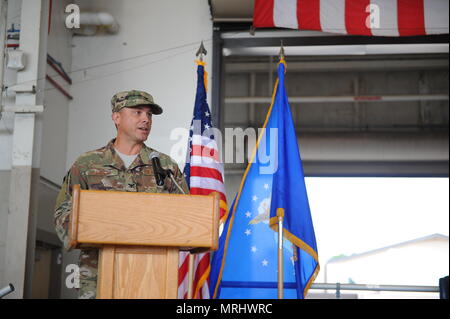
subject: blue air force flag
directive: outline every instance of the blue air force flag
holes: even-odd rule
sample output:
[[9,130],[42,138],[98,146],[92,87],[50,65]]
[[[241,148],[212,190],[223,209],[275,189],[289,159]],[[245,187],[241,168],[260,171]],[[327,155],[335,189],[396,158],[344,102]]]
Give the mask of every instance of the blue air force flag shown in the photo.
[[285,239],[283,244],[284,290],[284,298],[304,298],[319,269],[316,241],[310,212],[297,140],[284,84],[285,63],[282,59],[278,66],[278,80],[275,86],[272,102],[262,130],[225,224],[219,243],[219,250],[213,255],[211,274],[211,296],[222,299],[241,298],[277,298],[277,254],[278,249],[277,214],[284,216],[283,221]]

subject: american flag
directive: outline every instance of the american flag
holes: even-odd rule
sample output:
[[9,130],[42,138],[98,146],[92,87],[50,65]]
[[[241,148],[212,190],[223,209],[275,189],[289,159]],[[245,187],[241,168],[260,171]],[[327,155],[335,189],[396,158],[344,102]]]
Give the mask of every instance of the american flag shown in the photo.
[[255,0],[253,22],[254,28],[271,28],[275,27],[305,30],[314,30],[326,32],[353,35],[380,36],[406,36],[440,34],[449,34],[449,0],[443,0]]
[[[184,168],[184,175],[190,189],[190,194],[199,195],[208,195],[213,192],[218,192],[220,195],[220,218],[222,222],[226,218],[227,208],[223,175],[223,165],[220,158],[218,145],[215,139],[214,130],[212,126],[211,113],[206,100],[206,83],[207,76],[204,69],[205,63],[201,61],[197,61],[197,73],[198,77],[197,82],[197,90],[193,115],[190,130],[188,145],[188,154],[186,164]],[[210,253],[194,254],[194,269],[193,292],[192,297],[195,299],[209,299]],[[186,299],[188,295],[188,275],[189,253],[184,252],[180,252],[178,288],[178,299]]]

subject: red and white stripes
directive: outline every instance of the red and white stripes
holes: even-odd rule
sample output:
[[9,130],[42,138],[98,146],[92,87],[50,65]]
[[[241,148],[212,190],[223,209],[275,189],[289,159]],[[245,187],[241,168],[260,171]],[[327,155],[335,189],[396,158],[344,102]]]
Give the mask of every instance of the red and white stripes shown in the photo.
[[[190,186],[190,194],[197,195],[208,195],[213,192],[218,192],[221,198],[220,205],[220,218],[222,222],[226,217],[227,207],[225,194],[223,165],[221,162],[217,145],[215,141],[207,137],[193,134],[192,138],[192,142],[190,162],[190,174],[189,178]],[[210,258],[209,253],[195,255],[194,262],[193,299],[210,299],[209,290]],[[179,270],[179,280],[178,299],[187,299],[188,283],[188,275],[189,253],[180,253]]]
[[223,223],[227,211],[225,190],[224,183],[224,173],[219,151],[216,141],[207,137],[193,134],[192,139],[192,146],[190,164],[190,190],[191,194],[208,195],[213,192],[218,192],[221,198],[220,219]]
[[449,0],[443,0],[255,0],[253,24],[256,28],[276,27],[307,30],[314,30],[333,33],[356,35],[383,36],[405,36],[439,34],[449,33]]

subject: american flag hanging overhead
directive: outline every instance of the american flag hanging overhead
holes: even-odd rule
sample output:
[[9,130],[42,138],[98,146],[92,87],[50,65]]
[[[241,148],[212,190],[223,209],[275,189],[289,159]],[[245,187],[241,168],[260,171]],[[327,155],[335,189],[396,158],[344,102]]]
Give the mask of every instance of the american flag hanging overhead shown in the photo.
[[[212,128],[211,114],[206,99],[206,87],[205,80],[206,78],[204,69],[205,63],[201,61],[197,61],[198,66],[197,71],[197,89],[193,117],[190,130],[188,146],[188,156],[184,170],[184,175],[190,189],[190,194],[195,195],[208,195],[213,192],[218,192],[220,195],[220,219],[223,223],[226,217],[227,209],[223,175],[223,165],[220,159],[218,145],[214,139]],[[193,299],[209,299],[210,253],[195,254],[194,264]],[[188,275],[189,253],[181,252],[179,264],[178,299],[186,299],[188,294]]]
[[353,35],[384,36],[406,36],[440,34],[449,34],[449,0],[444,0],[255,0],[253,22],[254,28],[271,28],[275,27],[305,30],[314,30],[326,32]]

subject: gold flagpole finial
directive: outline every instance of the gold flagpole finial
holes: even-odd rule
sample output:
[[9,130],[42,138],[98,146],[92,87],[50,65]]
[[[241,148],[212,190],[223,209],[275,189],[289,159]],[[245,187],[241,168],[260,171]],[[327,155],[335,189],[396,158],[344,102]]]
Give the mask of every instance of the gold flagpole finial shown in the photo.
[[207,51],[204,46],[203,42],[202,40],[199,48],[197,52],[196,53],[197,58],[200,54],[199,60],[202,61],[203,61],[203,55],[206,55],[207,53]]

